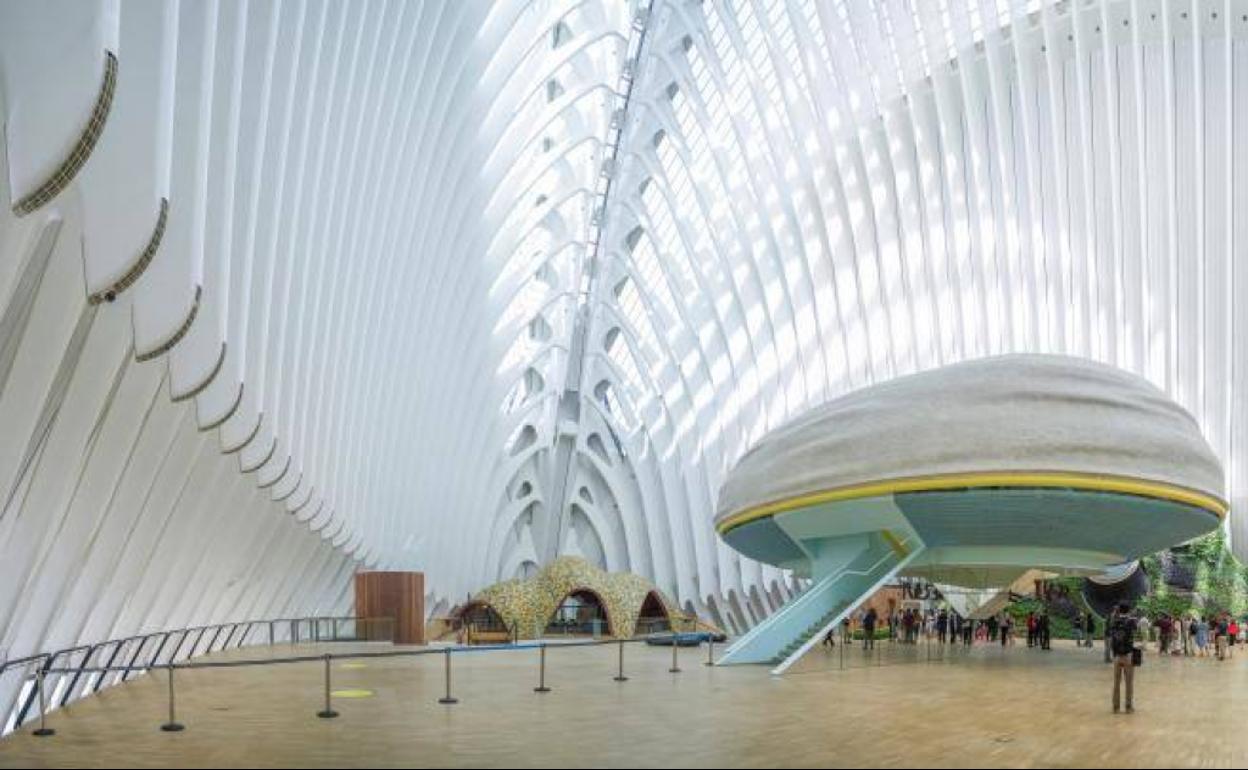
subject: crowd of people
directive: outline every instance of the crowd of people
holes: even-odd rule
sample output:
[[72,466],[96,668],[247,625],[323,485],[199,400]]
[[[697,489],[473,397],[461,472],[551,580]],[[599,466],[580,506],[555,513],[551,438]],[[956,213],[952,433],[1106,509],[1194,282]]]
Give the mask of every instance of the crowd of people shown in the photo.
[[1236,618],[1227,613],[1218,613],[1206,615],[1174,616],[1166,613],[1152,620],[1144,615],[1127,612],[1135,626],[1137,637],[1143,650],[1155,642],[1158,654],[1176,656],[1205,657],[1222,660],[1232,656],[1237,642],[1244,643],[1244,634],[1248,634],[1248,624],[1241,625]]
[[[867,649],[872,649],[878,637],[904,644],[916,644],[922,641],[970,646],[976,643],[989,643],[1009,646],[1014,644],[1017,636],[1024,637],[1028,648],[1051,650],[1053,627],[1051,616],[1045,611],[1031,612],[1019,619],[1005,611],[981,620],[968,619],[949,609],[906,608],[881,617],[875,608],[865,608],[845,617],[839,628],[829,631],[824,640],[824,645],[833,646],[839,641],[850,644],[859,638]],[[1248,623],[1242,625],[1231,615],[1224,613],[1207,616],[1175,617],[1164,614],[1153,620],[1141,614],[1130,614],[1136,628],[1136,637],[1144,648],[1153,643],[1160,654],[1224,659],[1230,656],[1236,643],[1248,643]],[[1098,634],[1098,625],[1094,614],[1083,612],[1071,622],[1071,631],[1076,647],[1093,648],[1098,638],[1107,639],[1107,634]]]
[[[1154,618],[1132,610],[1127,604],[1112,609],[1099,635],[1097,619],[1091,612],[1081,612],[1071,622],[1072,636],[1078,648],[1093,648],[1098,638],[1102,641],[1105,662],[1114,665],[1113,711],[1119,713],[1123,704],[1122,692],[1125,688],[1125,711],[1134,712],[1134,669],[1141,664],[1144,653],[1154,642],[1159,655],[1205,657],[1221,661],[1233,656],[1236,644],[1248,642],[1248,623],[1241,624],[1229,613],[1182,616],[1163,614]],[[1053,622],[1046,610],[1035,611],[1019,617],[1004,611],[980,620],[966,618],[946,608],[907,608],[882,615],[874,608],[869,607],[847,615],[839,626],[829,631],[823,641],[825,646],[850,645],[860,636],[863,650],[873,650],[877,638],[886,634],[886,638],[900,644],[917,644],[921,641],[943,645],[998,644],[1003,647],[1015,645],[1015,634],[1025,634],[1027,648],[1051,650]]]
[[[946,608],[936,609],[905,608],[887,615],[881,624],[880,614],[872,607],[851,614],[844,618],[839,628],[829,630],[823,641],[825,646],[834,647],[837,643],[852,644],[854,639],[861,638],[867,650],[872,649],[876,638],[884,634],[888,640],[904,644],[917,644],[922,641],[940,644],[959,644],[969,647],[977,643],[991,643],[1006,646],[1014,643],[1016,621],[1009,613],[1003,612],[983,620],[968,619]],[[1028,646],[1048,650],[1051,642],[1051,625],[1048,613],[1031,613],[1026,620]]]

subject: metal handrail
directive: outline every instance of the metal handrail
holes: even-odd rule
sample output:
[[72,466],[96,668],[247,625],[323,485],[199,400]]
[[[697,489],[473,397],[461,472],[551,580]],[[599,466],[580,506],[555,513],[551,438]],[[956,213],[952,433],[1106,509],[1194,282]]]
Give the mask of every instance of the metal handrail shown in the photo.
[[[231,648],[241,648],[256,625],[268,625],[268,645],[272,646],[276,640],[275,628],[277,624],[291,623],[293,642],[297,636],[298,625],[307,622],[313,623],[317,630],[314,635],[320,642],[319,625],[323,622],[333,622],[334,637],[324,641],[337,641],[338,623],[345,621],[357,623],[393,622],[393,618],[359,618],[352,616],[309,616],[299,618],[237,621],[152,632],[38,653],[0,662],[0,677],[9,671],[35,664],[35,673],[23,676],[23,681],[34,678],[43,683],[50,674],[73,675],[55,705],[64,707],[78,691],[80,697],[89,694],[86,688],[79,692],[79,684],[84,673],[100,675],[89,687],[90,694],[98,692],[104,685],[108,673],[115,673],[113,684],[124,682],[135,672],[145,672],[160,665],[160,657],[172,636],[181,635],[164,665],[174,665],[189,637],[195,633],[195,640],[181,660],[186,661],[193,657]],[[15,729],[23,724],[36,700],[45,693],[32,687],[18,705],[13,725]],[[139,663],[140,656],[150,640],[159,638],[155,651],[144,665]],[[111,648],[111,653],[103,666],[89,666],[96,653]],[[84,652],[80,666],[57,666],[58,662]],[[124,664],[114,665],[126,646],[137,642]],[[212,635],[206,647],[201,652],[196,652],[204,636],[211,631]],[[226,628],[229,629],[219,648],[217,642]],[[241,626],[243,632],[236,637],[235,633]]]
[[[678,639],[697,635],[712,636],[708,632],[679,631],[642,636],[549,642],[541,640],[526,641],[513,644],[473,645],[458,645],[382,651],[367,651],[340,653],[323,653],[267,658],[236,660],[186,662],[169,664],[147,664],[139,668],[146,670],[166,670],[170,668],[179,670],[233,668],[313,662],[323,662],[327,657],[332,661],[343,660],[424,656],[460,653],[471,653],[548,648],[563,648],[643,643],[658,639]],[[115,667],[63,668],[50,669],[47,673],[96,672],[108,672],[123,671],[126,667]]]
[[[295,655],[273,658],[261,658],[157,664],[151,663],[141,666],[146,670],[165,668],[169,678],[169,721],[162,725],[162,731],[181,731],[185,726],[175,720],[174,671],[189,669],[217,669],[304,663],[322,663],[324,667],[324,709],[315,714],[321,718],[331,718],[340,715],[332,708],[330,680],[333,661],[340,660],[411,657],[442,655],[446,661],[446,695],[437,702],[449,705],[458,703],[451,690],[451,661],[454,654],[526,650],[540,650],[538,684],[534,691],[540,693],[552,692],[546,683],[546,666],[547,650],[576,647],[597,647],[615,645],[619,648],[618,669],[613,681],[624,682],[624,645],[667,639],[671,641],[672,655],[670,673],[681,673],[677,658],[681,640],[693,637],[709,643],[706,665],[713,665],[714,634],[696,630],[696,625],[691,625],[692,631],[672,631],[666,634],[556,642],[537,640],[522,643],[489,645],[461,645],[380,651],[364,651]],[[92,672],[104,674],[113,671],[125,671],[127,667],[117,666],[54,668],[47,672],[57,674]],[[41,728],[36,734],[51,735],[56,731]]]
[[[39,736],[51,736],[57,732],[46,727],[45,676],[74,674],[74,682],[84,674],[95,674],[102,678],[110,673],[119,673],[118,682],[131,672],[165,668],[168,676],[169,720],[160,726],[163,731],[174,732],[183,730],[185,726],[176,721],[174,673],[180,669],[239,668],[243,667],[318,662],[324,664],[324,709],[316,713],[319,718],[331,718],[339,715],[332,707],[330,682],[332,661],[375,658],[414,657],[428,655],[444,655],[446,663],[446,695],[438,701],[448,705],[458,703],[451,690],[451,662],[453,654],[531,649],[540,650],[538,686],[533,691],[540,693],[552,692],[546,684],[546,660],[548,648],[580,647],[617,645],[619,652],[615,682],[629,681],[624,674],[624,649],[627,644],[669,639],[672,649],[670,673],[679,674],[678,653],[682,641],[694,636],[698,643],[708,642],[707,666],[714,665],[714,634],[697,630],[695,619],[687,619],[690,630],[621,638],[605,638],[551,643],[545,640],[493,645],[457,645],[449,647],[293,655],[274,658],[255,658],[239,660],[193,661],[189,657],[179,664],[171,658],[163,664],[159,662],[159,653],[170,635],[181,632],[184,637],[197,630],[202,634],[204,629],[179,629],[116,640],[117,645],[139,640],[141,649],[148,639],[158,635],[164,636],[156,653],[145,663],[137,664],[137,651],[125,665],[87,665],[95,650],[108,643],[70,648],[74,651],[88,650],[80,666],[52,666],[51,661],[63,652],[38,654],[6,663],[6,667],[45,659],[45,664],[35,673],[39,688],[33,693],[39,700],[39,729],[32,734]],[[252,621],[204,627],[218,629],[209,647],[226,627],[230,628],[222,648],[226,650],[238,626],[245,626],[236,646],[240,646],[253,625],[271,621]],[[358,619],[368,621],[393,619]]]
[[[54,653],[43,653],[8,662],[5,667],[45,660],[36,673],[38,689],[32,688],[15,727],[22,725],[31,702],[36,698],[44,705],[44,682],[47,675],[72,676],[75,683],[85,674],[96,675],[99,683],[110,673],[119,675],[114,681],[120,682],[131,673],[165,669],[169,677],[170,721],[162,727],[170,731],[181,730],[182,726],[174,721],[174,693],[173,678],[176,670],[231,668],[316,662],[325,664],[326,708],[317,716],[330,717],[338,715],[330,707],[330,662],[337,660],[410,657],[443,654],[446,658],[447,697],[438,701],[448,704],[459,702],[451,695],[451,659],[454,654],[538,649],[541,653],[540,685],[536,692],[550,692],[545,685],[545,661],[547,648],[581,647],[617,645],[620,649],[617,682],[628,681],[623,674],[623,651],[625,645],[668,639],[672,648],[671,673],[679,673],[678,652],[682,641],[694,636],[698,642],[709,641],[706,665],[713,665],[714,634],[697,630],[696,623],[690,622],[689,630],[620,638],[604,638],[550,643],[544,640],[490,645],[460,645],[377,651],[356,651],[235,660],[193,661],[192,654],[204,632],[211,629],[217,630],[205,651],[209,652],[224,629],[229,628],[221,650],[228,648],[238,627],[245,627],[233,645],[240,648],[252,626],[261,623],[280,623],[284,620],[216,624],[211,626],[172,630],[72,648]],[[140,651],[147,640],[157,636],[163,637],[155,653],[144,662],[139,662],[137,652],[124,664],[88,665],[96,650],[110,644],[119,646],[139,640]],[[160,663],[160,652],[173,634],[181,633],[184,639],[196,630],[200,633],[186,658],[179,662],[172,656],[164,663]],[[79,652],[88,651],[80,665],[53,665],[66,652]],[[369,622],[392,619],[338,618]],[[41,729],[37,734],[50,735],[56,731]],[[48,708],[40,708],[40,724]],[[109,661],[116,658],[116,650]]]

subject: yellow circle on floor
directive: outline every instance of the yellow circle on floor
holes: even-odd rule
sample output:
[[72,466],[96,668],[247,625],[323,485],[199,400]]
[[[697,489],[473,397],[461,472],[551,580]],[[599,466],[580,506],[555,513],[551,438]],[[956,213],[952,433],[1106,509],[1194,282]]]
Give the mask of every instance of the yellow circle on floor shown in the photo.
[[374,696],[374,691],[366,689],[343,689],[331,691],[332,696],[336,698],[353,699],[359,699],[370,698]]

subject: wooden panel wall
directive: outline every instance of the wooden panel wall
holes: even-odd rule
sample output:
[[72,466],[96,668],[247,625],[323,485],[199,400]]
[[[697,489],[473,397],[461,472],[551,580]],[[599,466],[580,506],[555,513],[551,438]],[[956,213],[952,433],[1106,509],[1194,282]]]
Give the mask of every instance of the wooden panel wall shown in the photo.
[[[357,618],[394,618],[394,642],[400,644],[425,644],[424,579],[422,572],[399,572],[368,571],[355,573],[355,605]],[[384,624],[366,623],[368,639],[389,639],[389,630]]]

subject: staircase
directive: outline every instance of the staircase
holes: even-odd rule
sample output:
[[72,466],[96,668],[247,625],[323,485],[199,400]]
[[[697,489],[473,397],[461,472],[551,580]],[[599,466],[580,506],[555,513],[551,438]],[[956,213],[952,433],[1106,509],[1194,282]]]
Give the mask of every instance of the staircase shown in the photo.
[[768,662],[775,667],[782,663],[801,647],[807,639],[820,638],[826,634],[826,629],[839,621],[846,610],[851,608],[850,603],[842,601],[817,621],[796,637]]
[[769,663],[774,667],[772,674],[781,674],[851,611],[921,552],[922,546],[914,536],[904,542],[875,532],[858,553],[849,556],[842,565],[816,581],[808,590],[762,622],[731,646],[718,662],[722,664]]

